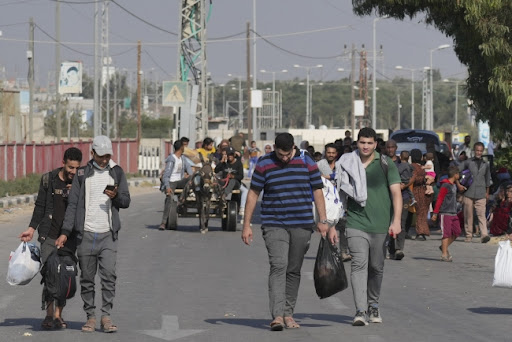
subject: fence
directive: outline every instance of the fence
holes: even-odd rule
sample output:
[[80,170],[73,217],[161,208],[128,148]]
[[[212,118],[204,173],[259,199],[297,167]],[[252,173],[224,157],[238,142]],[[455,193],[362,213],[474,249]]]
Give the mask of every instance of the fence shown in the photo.
[[[50,143],[0,143],[0,179],[7,181],[26,176],[33,173],[40,174],[56,168],[62,166],[62,158],[65,150],[70,147],[76,147],[82,151],[83,155],[82,166],[90,159],[90,155],[92,140],[82,141],[82,140],[77,141]],[[171,150],[171,143],[163,140],[158,148],[153,147],[147,148],[141,144],[140,153],[137,149],[137,144],[136,140],[114,140],[112,142],[114,155],[113,160],[121,166],[126,173],[140,173],[148,176],[157,177],[161,162],[163,162]],[[153,150],[151,155],[143,152]]]

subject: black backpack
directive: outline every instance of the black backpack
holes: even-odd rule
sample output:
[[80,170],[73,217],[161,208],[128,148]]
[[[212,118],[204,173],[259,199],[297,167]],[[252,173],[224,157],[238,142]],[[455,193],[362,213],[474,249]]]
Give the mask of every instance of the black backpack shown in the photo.
[[45,306],[45,302],[56,300],[58,306],[64,306],[67,299],[74,297],[77,288],[76,277],[78,273],[77,270],[77,261],[75,256],[71,253],[55,249],[50,255],[46,261],[41,272],[43,276],[41,283],[45,283],[45,291],[43,291],[42,306],[44,310]]

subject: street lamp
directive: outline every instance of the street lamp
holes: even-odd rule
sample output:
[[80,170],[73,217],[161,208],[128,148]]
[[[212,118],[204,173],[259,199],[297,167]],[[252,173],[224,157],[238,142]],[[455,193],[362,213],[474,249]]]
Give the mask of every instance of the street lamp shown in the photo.
[[415,107],[414,109],[415,104],[414,87],[414,72],[421,69],[407,68],[399,65],[395,67],[395,69],[400,70],[406,70],[411,71],[411,129],[414,129],[415,123]]
[[239,129],[242,129],[243,127],[243,114],[242,110],[243,100],[243,95],[241,83],[241,76],[236,75],[229,73],[228,74],[229,77],[234,77],[238,79],[239,99],[238,103],[239,121]]
[[458,122],[458,91],[460,80],[453,81],[447,80],[449,79],[444,79],[443,82],[448,83],[455,83],[456,90],[455,93],[455,110],[454,125],[454,129],[457,130]]
[[451,46],[448,44],[444,44],[442,45],[441,45],[436,48],[430,50],[430,106],[429,110],[430,112],[428,116],[427,114],[427,130],[433,130],[433,121],[434,117],[433,110],[434,106],[433,105],[434,98],[433,93],[434,89],[433,88],[433,52],[436,51],[448,48]]
[[302,68],[306,69],[307,73],[306,84],[306,96],[307,94],[306,101],[306,124],[305,122],[306,129],[309,129],[311,122],[311,117],[309,99],[309,84],[310,70],[313,68],[321,68],[323,67],[322,63],[315,66],[303,66],[296,64],[293,66],[296,68]]
[[377,101],[376,94],[376,64],[377,66],[376,57],[376,24],[378,20],[382,19],[386,19],[390,16],[385,16],[374,18],[373,23],[373,68],[372,73],[373,71],[372,80],[372,127],[375,131],[377,122],[376,117],[376,105]]
[[273,126],[275,126],[276,118],[276,111],[275,84],[275,74],[278,73],[286,73],[289,71],[285,69],[284,69],[280,71],[269,71],[263,69],[259,71],[262,73],[272,73],[272,118]]

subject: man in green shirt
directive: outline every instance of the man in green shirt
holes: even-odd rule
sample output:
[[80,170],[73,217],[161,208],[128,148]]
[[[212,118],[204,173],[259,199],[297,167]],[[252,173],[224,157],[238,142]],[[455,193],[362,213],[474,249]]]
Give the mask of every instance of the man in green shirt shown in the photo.
[[382,319],[380,315],[378,304],[383,276],[383,270],[386,251],[385,244],[388,232],[391,238],[395,238],[401,231],[401,221],[402,199],[400,187],[400,178],[396,165],[386,156],[381,161],[381,155],[375,151],[377,144],[376,132],[372,129],[366,127],[359,131],[357,143],[358,149],[350,154],[344,154],[339,161],[340,171],[346,173],[340,178],[346,180],[348,174],[349,184],[341,184],[340,188],[348,196],[347,205],[347,218],[346,233],[349,249],[352,256],[351,271],[351,281],[357,313],[353,321],[353,326],[364,326],[370,323],[381,323]]

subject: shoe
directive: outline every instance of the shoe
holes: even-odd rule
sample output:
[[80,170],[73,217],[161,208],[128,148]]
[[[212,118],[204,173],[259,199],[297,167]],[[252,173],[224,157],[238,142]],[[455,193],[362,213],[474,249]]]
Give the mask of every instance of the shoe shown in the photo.
[[110,316],[103,316],[101,319],[101,328],[104,333],[110,333],[117,332],[118,329],[116,325],[113,324],[110,318]]
[[382,318],[380,315],[378,307],[375,307],[369,306],[368,310],[369,322],[372,323],[382,323]]
[[405,239],[412,240],[413,238],[411,235],[407,234],[405,235]]
[[67,329],[67,324],[61,317],[59,318],[55,318],[53,322],[53,325],[55,329]]
[[[395,260],[402,260],[404,257],[404,253],[400,250],[396,250],[395,255]],[[369,310],[370,314],[372,313]],[[371,319],[371,316],[370,317]]]
[[158,228],[158,229],[163,231],[164,229],[165,231],[165,225],[163,222]]
[[488,235],[486,236],[481,238],[481,243],[486,243],[490,241],[490,237]]
[[420,234],[422,235],[416,235],[416,236],[415,240],[420,241],[426,241],[426,238],[424,234]]
[[362,311],[358,311],[354,317],[352,325],[355,326],[365,326],[369,324],[367,320],[367,316],[366,312]]
[[441,256],[441,261],[446,262],[451,262],[453,261],[451,255],[446,256],[448,257]]
[[41,324],[41,328],[44,330],[51,330],[53,327],[53,317],[51,316],[46,316],[42,323]]
[[481,234],[479,233],[475,233],[474,232],[473,237],[481,237]]

